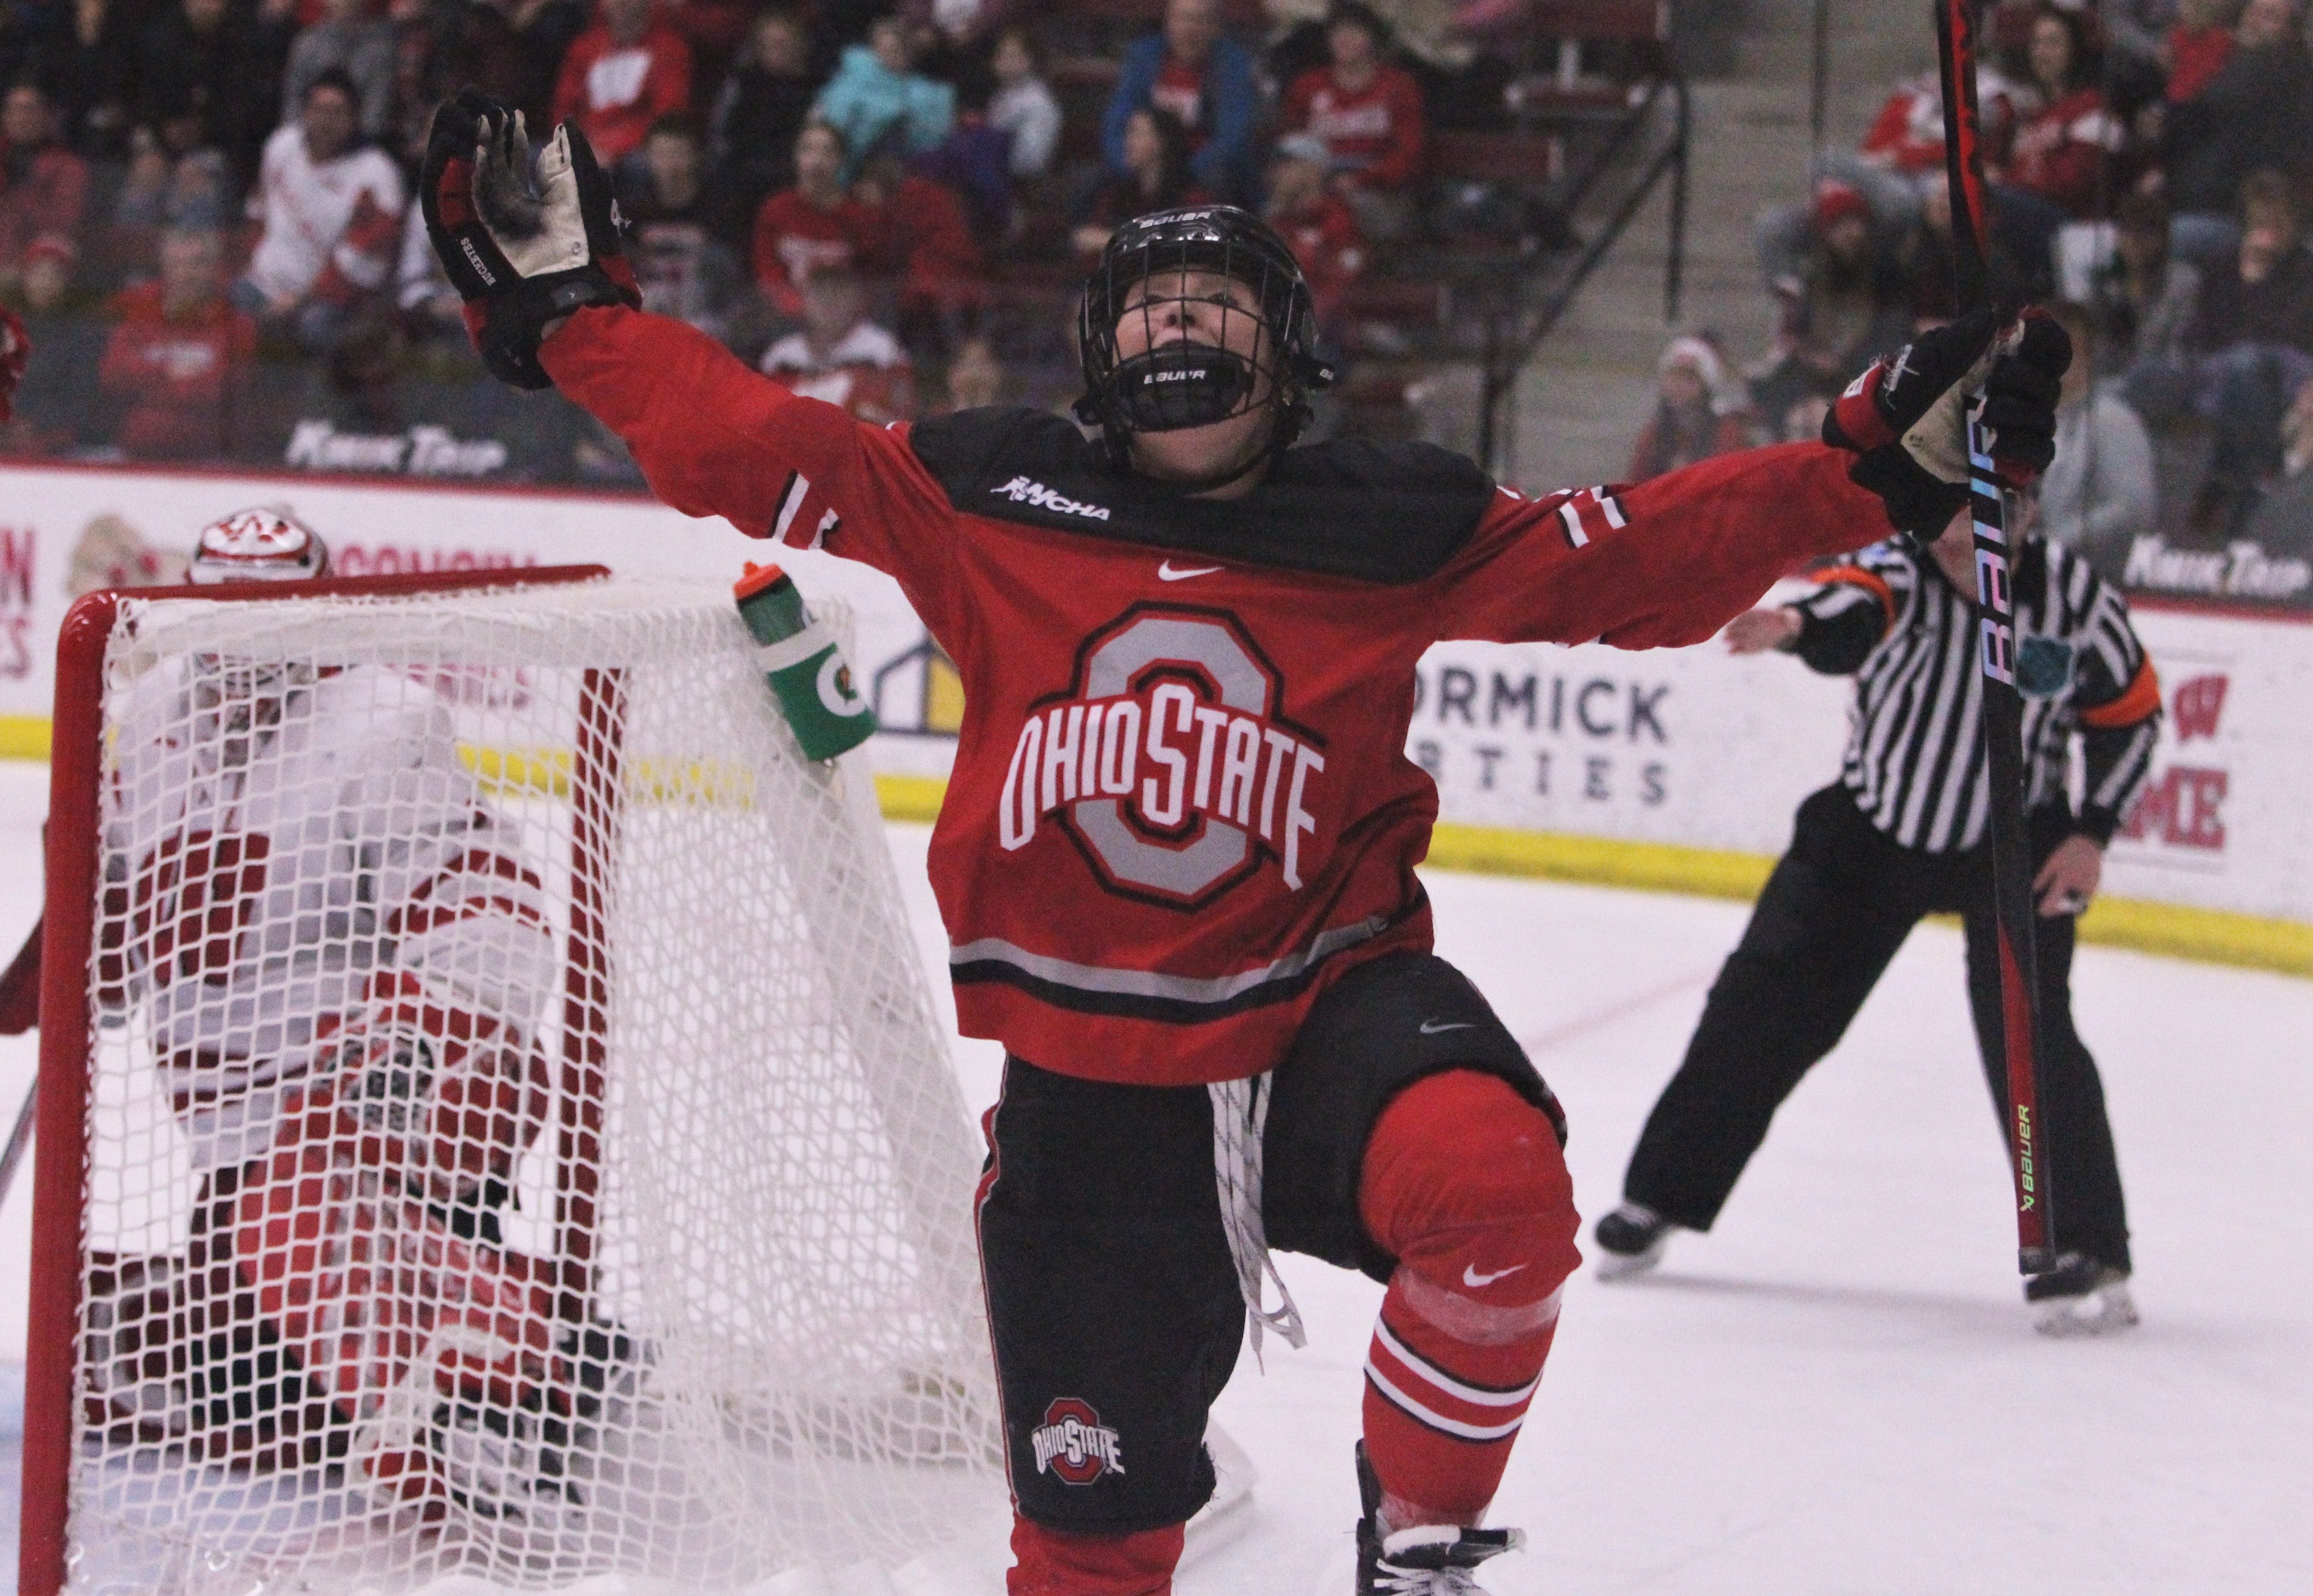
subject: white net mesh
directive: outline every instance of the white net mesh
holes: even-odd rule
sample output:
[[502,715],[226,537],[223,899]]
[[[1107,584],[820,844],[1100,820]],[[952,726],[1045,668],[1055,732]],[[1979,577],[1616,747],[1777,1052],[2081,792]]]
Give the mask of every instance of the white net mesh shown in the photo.
[[726,592],[696,585],[599,583],[404,598],[126,603],[106,660],[102,828],[79,1389],[84,1431],[69,1521],[74,1591],[403,1591],[456,1578],[503,1588],[739,1590],[802,1569],[903,1565],[1002,1507],[997,1420],[969,1225],[977,1158],[860,771],[805,762],[775,707]]

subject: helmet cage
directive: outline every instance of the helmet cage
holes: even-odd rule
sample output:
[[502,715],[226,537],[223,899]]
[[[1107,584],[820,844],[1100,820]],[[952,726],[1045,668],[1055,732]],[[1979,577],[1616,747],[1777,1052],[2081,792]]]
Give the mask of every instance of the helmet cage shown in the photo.
[[[1079,311],[1079,341],[1086,392],[1076,408],[1080,420],[1101,425],[1113,457],[1121,463],[1130,434],[1207,426],[1266,407],[1278,413],[1269,450],[1286,448],[1309,419],[1307,395],[1332,381],[1332,369],[1316,355],[1314,304],[1306,281],[1288,246],[1262,221],[1235,206],[1202,206],[1162,212],[1128,223],[1113,235],[1086,285]],[[1231,319],[1253,315],[1231,301],[1220,303],[1218,341],[1157,341],[1158,323],[1168,307],[1183,303],[1190,273],[1213,273],[1249,288],[1259,308],[1257,334],[1249,340],[1236,333]],[[1145,318],[1141,353],[1121,358],[1117,333],[1120,321],[1135,315]]]

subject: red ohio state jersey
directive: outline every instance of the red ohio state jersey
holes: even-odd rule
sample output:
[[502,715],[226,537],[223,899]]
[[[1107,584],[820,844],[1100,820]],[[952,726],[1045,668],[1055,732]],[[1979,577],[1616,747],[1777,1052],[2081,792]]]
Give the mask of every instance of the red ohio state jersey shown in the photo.
[[1194,500],[1109,466],[1072,425],[1042,412],[991,409],[877,429],[762,379],[687,325],[618,308],[583,310],[543,349],[557,385],[623,436],[658,495],[686,513],[723,515],[745,532],[861,560],[894,576],[960,671],[967,698],[951,783],[931,846],[930,873],[949,934],[961,1027],[1054,1071],[1107,1081],[1183,1085],[1256,1074],[1279,1064],[1315,994],[1364,959],[1431,945],[1430,911],[1417,876],[1438,808],[1433,782],[1404,755],[1419,657],[1443,638],[1676,646],[1707,639],[1799,559],[1869,545],[1890,530],[1877,498],[1847,480],[1848,456],[1809,443],[1721,456],[1638,487],[1524,498],[1494,486],[1465,459],[1425,445],[1319,444],[1288,452],[1261,487],[1236,501]]

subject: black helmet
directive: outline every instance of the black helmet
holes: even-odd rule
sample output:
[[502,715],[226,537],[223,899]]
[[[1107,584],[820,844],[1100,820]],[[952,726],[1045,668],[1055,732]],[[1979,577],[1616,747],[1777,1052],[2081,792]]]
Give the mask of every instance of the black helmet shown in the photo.
[[[1200,206],[1158,211],[1128,222],[1113,232],[1086,285],[1080,309],[1079,344],[1086,391],[1075,408],[1080,421],[1101,426],[1114,460],[1121,465],[1130,434],[1203,426],[1248,411],[1269,377],[1267,402],[1278,411],[1269,452],[1285,449],[1310,418],[1306,396],[1333,381],[1333,369],[1316,354],[1314,302],[1301,270],[1286,242],[1260,218],[1234,206]],[[1218,272],[1254,290],[1267,337],[1257,342],[1252,358],[1228,349],[1195,343],[1171,343],[1119,361],[1115,331],[1130,291],[1145,280],[1192,270]]]

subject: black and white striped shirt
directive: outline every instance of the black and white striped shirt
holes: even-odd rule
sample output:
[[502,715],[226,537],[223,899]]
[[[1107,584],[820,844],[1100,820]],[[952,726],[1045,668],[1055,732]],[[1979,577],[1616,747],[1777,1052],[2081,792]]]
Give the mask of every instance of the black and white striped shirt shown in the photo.
[[[1990,797],[1978,726],[1982,698],[1977,606],[1954,588],[1930,554],[1892,542],[1875,546],[1822,574],[1820,590],[1795,605],[1804,622],[1793,649],[1816,671],[1858,678],[1842,777],[1865,815],[1902,846],[1938,853],[1974,846],[1984,835]],[[2160,714],[2159,686],[2120,595],[2071,550],[2035,537],[2025,542],[2014,575],[2021,680],[2039,688],[2026,693],[2022,722],[2028,808],[2067,803],[2070,738],[2082,733],[2086,774],[2078,827],[2100,843],[2107,842],[2148,780]]]

